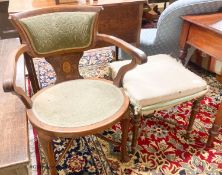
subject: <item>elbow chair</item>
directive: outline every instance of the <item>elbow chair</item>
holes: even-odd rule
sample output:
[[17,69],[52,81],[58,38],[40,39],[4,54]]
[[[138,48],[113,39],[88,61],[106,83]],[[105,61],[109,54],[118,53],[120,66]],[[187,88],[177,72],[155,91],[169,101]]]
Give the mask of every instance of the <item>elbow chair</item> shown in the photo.
[[[6,70],[3,87],[5,92],[12,92],[19,97],[27,108],[27,117],[30,122],[37,133],[39,140],[47,159],[51,174],[53,175],[57,174],[56,166],[64,156],[73,142],[73,138],[100,133],[117,122],[121,121],[122,137],[120,145],[121,149],[121,161],[128,161],[127,149],[126,146],[130,118],[128,110],[129,100],[121,88],[122,81],[124,74],[138,64],[146,63],[146,56],[143,52],[118,38],[103,34],[97,33],[98,17],[102,7],[78,6],[67,6],[57,6],[18,13],[10,15],[12,22],[18,31],[20,35],[22,42],[21,46],[14,51],[9,58],[10,62]],[[94,47],[95,41],[104,41],[121,48],[133,57],[132,61],[128,66],[122,67],[113,81],[98,79],[83,79],[78,70],[79,61],[82,56],[84,51]],[[45,57],[46,61],[50,63],[54,69],[56,74],[56,83],[40,90],[31,97],[27,96],[25,91],[16,84],[16,66],[21,54],[28,54],[31,58],[38,57]],[[52,140],[57,137],[70,138],[67,148],[57,160],[55,160],[53,149]]]

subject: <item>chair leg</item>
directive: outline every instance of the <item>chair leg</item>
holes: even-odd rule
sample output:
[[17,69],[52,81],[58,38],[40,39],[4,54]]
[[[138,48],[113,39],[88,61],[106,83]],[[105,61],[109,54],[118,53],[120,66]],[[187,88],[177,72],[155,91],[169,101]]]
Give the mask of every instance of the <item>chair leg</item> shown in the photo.
[[50,171],[51,175],[57,175],[56,162],[54,155],[53,147],[52,142],[53,139],[49,136],[44,135],[37,132],[38,134],[38,138],[42,147],[48,162],[48,164]]
[[199,102],[203,99],[201,98],[197,98],[199,99],[196,99],[193,103],[191,111],[191,115],[190,116],[188,125],[187,130],[185,135],[185,139],[186,138],[188,139],[190,136],[190,134],[192,130],[195,118],[198,111],[198,106]]
[[116,45],[115,48],[115,53],[116,61],[120,60],[119,59],[119,49]]
[[121,120],[122,137],[121,146],[121,161],[124,162],[128,162],[130,159],[128,155],[127,142],[129,130],[130,120],[130,114],[128,109],[124,115],[124,119]]
[[133,125],[132,123],[133,127],[132,130],[133,134],[131,147],[132,153],[135,153],[137,142],[139,135],[139,129],[140,125],[141,115],[134,115],[133,120],[132,118]]
[[219,130],[222,124],[222,101],[220,105],[220,106],[216,115],[215,120],[212,127],[209,131],[209,135],[208,140],[206,146],[207,147],[213,146],[212,145],[212,143],[215,137],[219,134]]

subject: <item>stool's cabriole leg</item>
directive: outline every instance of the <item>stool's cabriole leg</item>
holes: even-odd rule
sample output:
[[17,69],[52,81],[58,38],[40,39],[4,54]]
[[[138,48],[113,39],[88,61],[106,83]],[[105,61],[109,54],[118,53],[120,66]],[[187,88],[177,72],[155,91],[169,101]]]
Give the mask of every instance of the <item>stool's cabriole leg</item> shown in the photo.
[[222,122],[222,101],[220,105],[220,106],[216,115],[215,120],[212,127],[209,131],[209,135],[208,140],[206,146],[207,147],[213,146],[212,145],[212,143],[215,137],[219,134],[219,130],[221,126]]
[[192,105],[190,119],[189,117],[189,121],[187,129],[185,136],[186,139],[187,137],[187,140],[190,136],[190,134],[192,130],[196,115],[198,111],[198,106],[200,102],[203,98],[202,96],[201,98],[199,98],[195,100],[194,101]]
[[133,115],[132,122],[133,122],[132,125],[133,125],[132,132],[133,134],[131,147],[132,153],[135,153],[135,149],[136,149],[137,142],[139,135],[139,130],[141,118],[141,115],[137,114],[139,115]]
[[129,161],[129,157],[128,153],[127,144],[129,129],[130,121],[130,116],[129,109],[125,112],[124,117],[121,121],[122,136],[121,149],[121,161],[123,162],[127,162]]

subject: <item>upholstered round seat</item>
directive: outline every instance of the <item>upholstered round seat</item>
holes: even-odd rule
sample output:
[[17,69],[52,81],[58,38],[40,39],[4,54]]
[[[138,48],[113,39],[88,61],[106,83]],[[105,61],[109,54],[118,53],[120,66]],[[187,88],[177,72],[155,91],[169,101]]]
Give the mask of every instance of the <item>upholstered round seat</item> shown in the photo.
[[34,95],[32,99],[33,101],[32,113],[33,113],[36,119],[45,124],[58,127],[81,127],[90,125],[95,124],[115,115],[121,108],[123,106],[125,98],[123,92],[117,87],[112,84],[108,81],[84,79],[79,80],[67,81],[45,89]]

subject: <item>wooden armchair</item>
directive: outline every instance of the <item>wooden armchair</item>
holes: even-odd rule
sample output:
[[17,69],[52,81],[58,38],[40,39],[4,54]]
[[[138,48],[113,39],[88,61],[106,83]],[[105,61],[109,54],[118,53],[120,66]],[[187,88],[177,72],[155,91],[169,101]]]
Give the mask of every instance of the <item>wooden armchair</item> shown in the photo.
[[[18,96],[26,106],[28,119],[36,130],[40,142],[48,160],[51,174],[57,174],[56,166],[72,143],[74,138],[99,133],[111,126],[120,120],[122,128],[121,153],[121,161],[128,161],[126,144],[129,124],[128,109],[129,99],[121,88],[123,78],[125,73],[136,65],[146,62],[146,56],[143,52],[131,45],[115,37],[97,33],[98,17],[102,7],[58,6],[54,7],[39,9],[11,15],[12,21],[19,33],[22,40],[21,46],[15,50],[9,58],[11,62],[6,70],[3,87],[5,92],[12,92]],[[100,40],[107,42],[121,48],[126,52],[133,57],[132,62],[121,68],[113,82],[107,80],[95,79],[83,79],[78,70],[79,61],[84,51],[94,47],[95,42]],[[16,64],[22,54],[28,54],[31,58],[38,57],[44,57],[53,67],[56,73],[56,84],[40,90],[30,98],[22,88],[16,85]],[[55,160],[53,151],[52,140],[57,137],[71,138],[64,152],[58,160]]]

